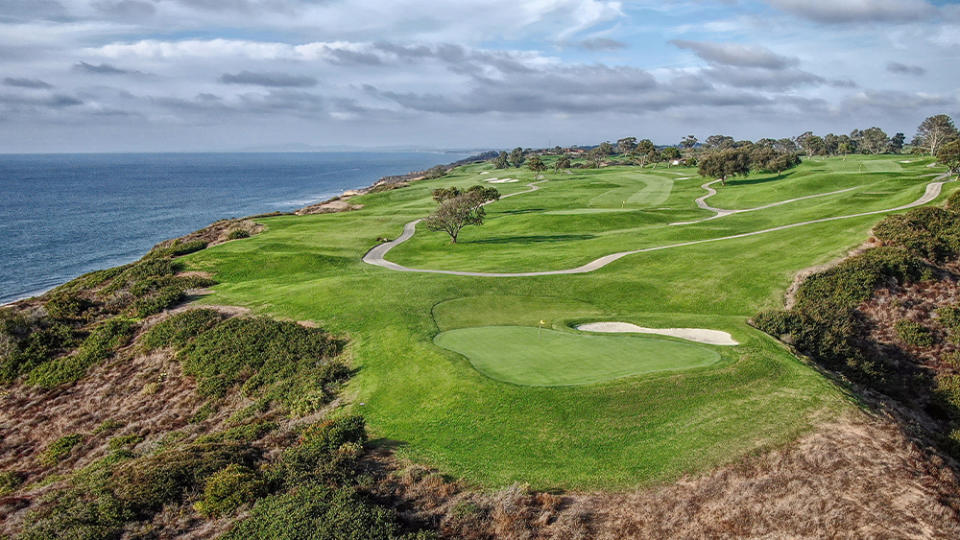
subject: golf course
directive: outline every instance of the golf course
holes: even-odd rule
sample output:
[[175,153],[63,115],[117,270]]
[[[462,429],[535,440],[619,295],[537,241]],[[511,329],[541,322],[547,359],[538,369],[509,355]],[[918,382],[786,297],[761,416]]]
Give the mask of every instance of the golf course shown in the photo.
[[[329,214],[256,218],[266,229],[260,234],[189,254],[182,259],[192,270],[210,272],[218,283],[199,303],[242,307],[283,319],[311,322],[350,341],[345,354],[355,372],[344,393],[346,411],[364,415],[375,444],[391,448],[400,456],[482,488],[498,488],[522,481],[537,489],[626,489],[657,484],[710,469],[789,442],[858,406],[825,376],[747,322],[757,311],[782,306],[785,292],[799,271],[835,260],[869,239],[872,226],[885,216],[919,204],[939,204],[957,188],[930,157],[860,156],[810,159],[783,174],[756,173],[720,184],[698,175],[696,168],[616,166],[535,172],[520,167],[497,171],[490,162],[460,166],[442,177],[350,199],[358,210]],[[457,243],[418,222],[435,208],[434,188],[497,187],[502,198],[485,206],[485,224],[463,228]],[[579,331],[577,326],[602,321],[653,329],[685,329],[671,334]],[[729,343],[684,338],[699,329],[729,334]]]

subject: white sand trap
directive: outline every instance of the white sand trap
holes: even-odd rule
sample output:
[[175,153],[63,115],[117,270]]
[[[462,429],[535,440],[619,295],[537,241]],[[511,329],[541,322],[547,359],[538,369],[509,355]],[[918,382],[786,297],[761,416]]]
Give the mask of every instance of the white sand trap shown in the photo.
[[701,343],[715,345],[732,346],[740,344],[728,333],[723,331],[692,328],[651,328],[641,327],[630,323],[616,322],[598,322],[584,324],[577,326],[577,330],[602,333],[639,333],[664,335]]
[[489,183],[497,184],[508,183],[514,183],[520,181],[517,179],[513,179],[509,178],[501,179],[493,178],[486,181]]
[[480,174],[485,175],[490,173],[487,171],[482,171]]
[[915,161],[909,160],[902,160],[898,162],[904,164],[914,163],[913,162]]

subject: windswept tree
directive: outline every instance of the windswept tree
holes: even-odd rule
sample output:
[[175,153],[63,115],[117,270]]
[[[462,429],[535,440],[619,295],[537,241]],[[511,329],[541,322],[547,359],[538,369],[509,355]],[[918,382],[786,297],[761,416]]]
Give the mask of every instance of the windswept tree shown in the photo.
[[663,150],[662,155],[663,158],[669,161],[678,160],[681,158],[681,153],[677,148],[673,147],[668,147]]
[[546,169],[546,166],[540,157],[535,155],[530,158],[527,162],[527,165],[529,169],[539,175],[542,172]]
[[601,148],[599,147],[593,149],[588,153],[588,157],[593,163],[595,168],[600,168],[606,156]]
[[509,167],[508,155],[505,151],[501,151],[499,155],[495,158],[494,163],[496,169],[505,169]]
[[554,172],[557,173],[562,169],[567,169],[571,168],[571,160],[569,156],[562,156],[555,161],[554,166]]
[[443,231],[449,235],[452,243],[456,244],[460,231],[467,225],[482,225],[485,217],[483,205],[499,198],[500,194],[495,188],[476,185],[465,191],[455,187],[435,189],[432,196],[439,204],[431,215],[424,219],[424,224],[430,231]]
[[604,141],[598,147],[599,151],[605,156],[609,156],[614,154],[615,150],[613,146],[610,142]]
[[865,151],[871,154],[880,154],[885,152],[889,149],[890,143],[890,139],[886,133],[879,127],[872,127],[862,131],[862,145]]
[[925,147],[931,156],[937,156],[940,149],[944,144],[953,140],[957,139],[960,135],[951,117],[944,114],[927,117],[919,126],[914,141],[915,145]]
[[637,145],[637,137],[626,137],[618,140],[617,143],[617,148],[618,152],[622,155],[627,155],[633,152]]
[[523,148],[518,147],[511,151],[509,156],[509,160],[515,168],[520,168],[523,164],[525,160]]
[[708,136],[704,143],[709,149],[721,150],[731,148],[735,145],[736,140],[732,137],[720,134]]
[[637,160],[642,167],[652,161],[656,153],[656,148],[653,142],[648,139],[643,139],[638,144],[634,152]]
[[749,174],[751,165],[750,153],[744,149],[728,148],[728,149],[712,152],[702,157],[699,163],[699,167],[698,171],[701,176],[716,178],[720,180],[722,185],[725,185],[728,177],[737,176],[745,176]]
[[951,173],[958,175],[958,180],[960,180],[960,139],[956,139],[948,143],[942,145],[938,152],[937,157],[937,162],[948,167]]
[[684,137],[679,144],[680,147],[687,150],[693,149],[699,142],[696,136],[692,135],[687,135],[689,136]]

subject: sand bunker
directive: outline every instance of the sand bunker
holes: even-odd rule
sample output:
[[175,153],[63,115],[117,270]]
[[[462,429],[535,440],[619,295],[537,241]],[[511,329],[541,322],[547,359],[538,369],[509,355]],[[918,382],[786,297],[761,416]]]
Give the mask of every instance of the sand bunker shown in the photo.
[[517,179],[506,178],[502,179],[493,178],[486,181],[489,183],[497,184],[506,183],[514,183],[520,181]]
[[630,323],[616,322],[597,322],[578,325],[577,329],[584,331],[603,333],[639,333],[664,335],[701,343],[716,345],[731,346],[740,344],[728,333],[723,331],[691,328],[651,328],[641,327]]

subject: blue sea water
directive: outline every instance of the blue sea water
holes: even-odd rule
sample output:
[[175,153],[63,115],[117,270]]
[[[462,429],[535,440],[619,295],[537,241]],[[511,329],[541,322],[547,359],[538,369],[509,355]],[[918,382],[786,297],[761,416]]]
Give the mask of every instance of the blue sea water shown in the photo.
[[290,211],[350,189],[368,186],[383,176],[403,173],[461,159],[466,156],[441,153],[353,153],[142,154],[0,155],[0,304],[39,293],[87,272],[119,265],[138,259],[157,242],[197,230],[218,219],[278,211]]

